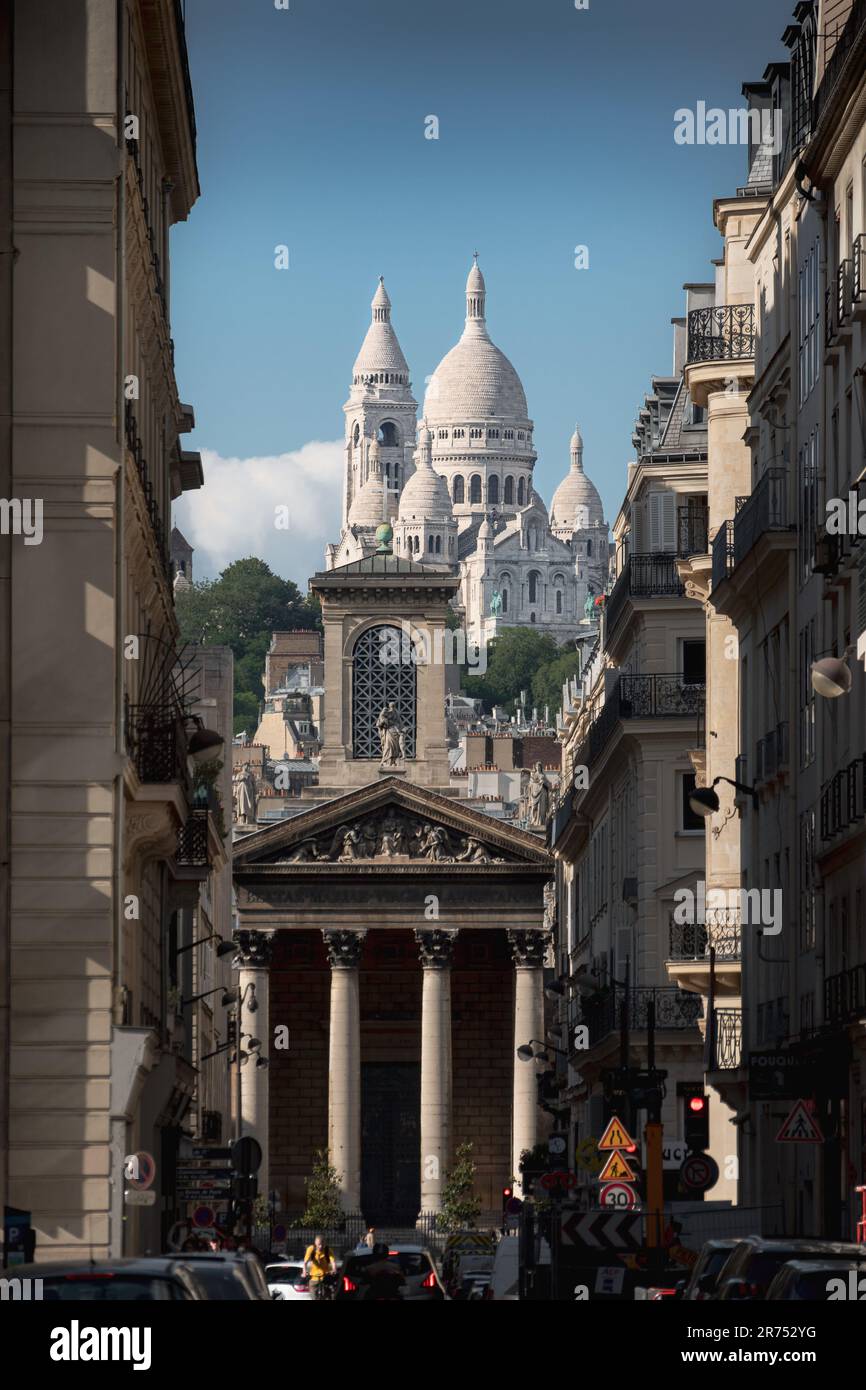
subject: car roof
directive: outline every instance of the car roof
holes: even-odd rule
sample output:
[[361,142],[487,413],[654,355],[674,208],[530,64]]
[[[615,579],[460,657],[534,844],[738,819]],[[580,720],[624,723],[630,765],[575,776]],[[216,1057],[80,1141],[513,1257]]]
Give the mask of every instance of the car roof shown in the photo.
[[92,1260],[60,1260],[11,1266],[4,1273],[4,1277],[21,1277],[41,1278],[69,1273],[85,1274],[91,1271],[97,1274],[114,1273],[164,1275],[187,1263],[185,1257],[178,1255],[162,1256],[120,1257]]
[[754,1249],[773,1253],[788,1250],[800,1250],[819,1254],[833,1250],[846,1254],[857,1254],[858,1247],[855,1243],[824,1240],[819,1237],[794,1237],[790,1238],[780,1237],[766,1238],[751,1236],[738,1241],[739,1245],[751,1245]]
[[781,1271],[780,1275],[790,1270],[799,1273],[831,1271],[837,1274],[843,1269],[860,1270],[866,1266],[866,1246],[864,1246],[864,1252],[861,1259],[841,1260],[818,1259],[814,1260],[799,1260],[786,1262]]

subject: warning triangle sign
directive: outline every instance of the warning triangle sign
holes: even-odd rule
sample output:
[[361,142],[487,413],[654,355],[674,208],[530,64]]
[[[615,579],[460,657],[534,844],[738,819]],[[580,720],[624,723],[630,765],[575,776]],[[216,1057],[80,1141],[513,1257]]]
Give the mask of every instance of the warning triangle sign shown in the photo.
[[613,1115],[597,1147],[600,1151],[622,1149],[631,1149],[635,1147],[635,1142],[628,1134],[623,1124],[617,1117]]
[[637,1182],[637,1177],[622,1153],[616,1151],[611,1154],[598,1178],[599,1183],[605,1183],[613,1181],[620,1181],[628,1183]]
[[824,1143],[824,1137],[815,1117],[807,1109],[804,1100],[798,1100],[776,1136],[776,1142]]

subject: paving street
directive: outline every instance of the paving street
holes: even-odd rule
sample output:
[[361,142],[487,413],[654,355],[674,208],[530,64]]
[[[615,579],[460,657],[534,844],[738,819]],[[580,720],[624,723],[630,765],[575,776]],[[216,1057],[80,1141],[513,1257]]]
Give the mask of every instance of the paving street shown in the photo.
[[281,1309],[204,1327],[207,1310],[156,1310],[155,1303],[515,1302],[572,1305],[581,1353],[605,1347],[604,1378],[711,1362],[829,1366],[856,1346],[843,1320],[815,1305],[866,1300],[866,0],[573,0],[442,0],[434,7],[375,0],[0,0],[0,1072],[1,1304],[16,1304],[15,1348],[60,1376],[76,1361],[111,1361],[163,1377],[216,1358],[223,1376],[286,1360]]

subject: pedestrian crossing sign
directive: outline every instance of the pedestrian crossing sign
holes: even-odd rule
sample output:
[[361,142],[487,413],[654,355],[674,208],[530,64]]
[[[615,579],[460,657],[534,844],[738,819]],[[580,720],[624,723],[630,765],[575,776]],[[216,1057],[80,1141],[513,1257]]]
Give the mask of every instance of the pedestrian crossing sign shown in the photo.
[[600,1151],[609,1150],[632,1150],[636,1148],[635,1142],[628,1134],[618,1117],[613,1115],[597,1147]]
[[776,1136],[776,1142],[823,1143],[824,1137],[815,1117],[807,1110],[805,1101],[799,1099]]
[[615,1181],[633,1183],[637,1181],[637,1177],[622,1153],[616,1151],[611,1154],[598,1179],[599,1183],[603,1184]]

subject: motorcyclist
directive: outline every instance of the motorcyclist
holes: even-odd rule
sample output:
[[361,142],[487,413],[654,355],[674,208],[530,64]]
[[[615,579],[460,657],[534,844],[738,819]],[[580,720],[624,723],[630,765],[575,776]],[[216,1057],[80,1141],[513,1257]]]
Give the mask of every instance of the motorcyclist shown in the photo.
[[364,1300],[400,1300],[403,1281],[403,1273],[398,1263],[389,1258],[389,1246],[383,1243],[375,1243],[372,1250],[373,1260],[364,1268],[364,1277],[367,1282],[367,1288],[364,1296]]

